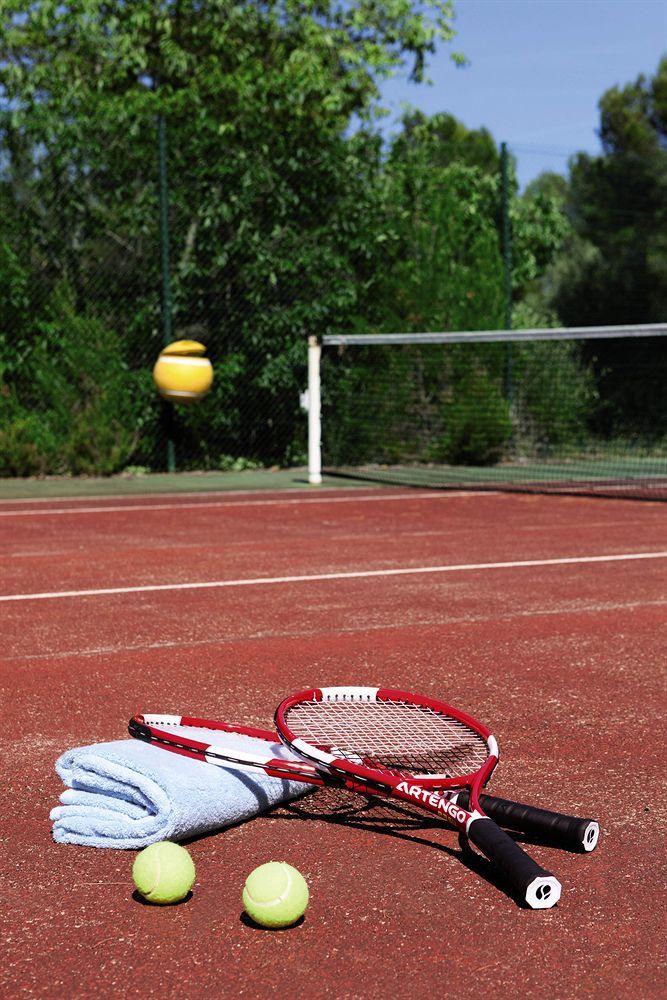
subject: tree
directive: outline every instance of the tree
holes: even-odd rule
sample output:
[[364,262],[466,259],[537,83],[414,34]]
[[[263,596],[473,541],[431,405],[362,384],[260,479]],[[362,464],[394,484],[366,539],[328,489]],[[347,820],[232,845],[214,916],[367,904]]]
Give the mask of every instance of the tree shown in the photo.
[[[428,118],[418,112],[409,112],[390,147],[385,170],[397,247],[393,267],[387,267],[376,329],[398,332],[498,329],[504,325],[506,292],[502,254],[501,176],[498,149],[487,130],[471,131],[448,113]],[[335,445],[347,461],[443,461],[463,463],[490,463],[501,458],[511,437],[510,404],[507,394],[507,350],[503,344],[456,345],[400,351],[372,347],[372,355],[358,357],[354,366],[341,359],[338,366],[341,389],[336,398],[336,412],[342,414],[347,432]],[[535,190],[519,200],[513,172],[511,209],[513,236],[513,280],[516,300],[520,302],[558,250],[567,226],[558,197],[547,190]],[[364,431],[359,408],[371,385],[392,385],[391,391],[380,389],[373,403],[374,423],[380,421],[387,428],[386,439],[378,443],[370,428]],[[529,352],[520,352],[519,365],[530,377],[534,359]],[[534,410],[539,393],[535,392],[522,411]],[[539,366],[545,361],[542,353],[534,362]]]
[[[420,305],[403,308],[409,323],[412,314],[418,323],[401,329],[490,329],[503,326],[505,297],[502,252],[501,162],[498,147],[487,129],[469,130],[450,114],[440,113],[428,118],[416,110],[405,115],[400,133],[392,140],[386,169],[393,187],[392,201],[401,208],[403,244],[399,257],[412,292],[404,290],[405,278],[398,282],[403,300],[419,299]],[[555,181],[535,183],[519,197],[514,160],[509,158],[509,208],[511,223],[512,288],[515,309],[535,290],[535,284],[555,258],[570,227],[565,213],[563,185]]]
[[599,157],[579,153],[571,163],[568,208],[576,234],[598,252],[587,256],[585,267],[572,269],[561,283],[555,300],[559,313],[567,324],[589,325],[609,323],[657,322],[663,320],[667,310],[667,111],[667,58],[662,60],[653,80],[640,76],[635,83],[608,91],[600,101],[600,135],[603,151]]
[[345,137],[352,117],[371,123],[382,77],[405,67],[419,81],[436,42],[451,40],[451,0],[431,0],[418,6],[404,0],[364,0],[358,3],[275,0],[237,4],[227,0],[132,0],[24,0],[4,5],[7,29],[0,49],[0,176],[9,210],[1,234],[16,251],[42,304],[65,282],[74,293],[74,308],[121,332],[127,364],[145,368],[155,357],[163,339],[159,319],[160,261],[155,190],[156,117],[161,115],[168,128],[175,331],[203,339],[221,370],[209,401],[181,421],[199,448],[196,461],[215,464],[226,451],[270,461],[294,461],[302,434],[297,401],[304,365],[303,335],[357,322],[371,302],[379,255],[388,247],[381,185],[376,184],[381,152],[368,124],[357,136]]
[[453,162],[479,168],[483,172],[497,177],[500,169],[500,159],[497,144],[487,129],[470,130],[450,113],[440,112],[429,117],[419,110],[413,109],[406,112],[402,119],[400,132],[394,136],[391,144],[390,161],[399,163],[415,155],[423,157],[432,169],[446,167]]
[[[664,321],[667,311],[667,58],[661,61],[653,78],[639,77],[634,83],[608,90],[600,100],[600,135],[603,151],[598,157],[579,153],[571,163],[567,206],[574,229],[554,276],[553,303],[564,325],[613,325]],[[587,349],[586,358],[594,367],[602,400],[597,421],[598,429],[609,435],[624,433],[652,440],[667,432],[667,407],[664,402],[664,384],[667,377],[667,344],[660,340],[629,345],[621,341],[599,342]],[[632,351],[633,363],[644,367],[645,377],[640,399],[636,386],[628,382],[626,375],[627,352]]]
[[[498,153],[487,130],[471,131],[449,114],[438,114],[429,119],[418,112],[408,112],[390,146],[385,169],[397,248],[394,266],[388,269],[383,296],[383,310],[378,319],[384,329],[405,332],[477,329],[501,325],[504,301],[503,270],[496,222],[499,200]],[[393,387],[378,406],[404,461],[495,462],[510,431],[507,407],[503,399],[503,352],[493,345],[471,352],[459,346],[401,352],[384,351],[367,360],[376,367],[382,366]]]

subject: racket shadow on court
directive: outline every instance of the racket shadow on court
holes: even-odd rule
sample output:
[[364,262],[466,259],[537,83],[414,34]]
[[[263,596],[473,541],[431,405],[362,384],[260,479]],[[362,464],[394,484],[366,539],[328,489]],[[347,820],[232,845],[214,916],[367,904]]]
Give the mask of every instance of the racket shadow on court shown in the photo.
[[[528,904],[508,886],[502,875],[491,862],[471,848],[466,837],[438,818],[432,818],[421,810],[412,810],[409,805],[392,801],[360,798],[358,794],[325,788],[321,788],[307,796],[282,804],[271,811],[272,818],[296,819],[300,821],[321,822],[335,826],[343,826],[386,836],[432,849],[455,859],[465,868],[482,879],[514,901],[522,908],[529,909]],[[527,836],[511,832],[512,838],[523,843],[548,846],[554,846],[547,838]],[[457,836],[458,847],[441,842],[437,835],[444,832],[448,836]]]

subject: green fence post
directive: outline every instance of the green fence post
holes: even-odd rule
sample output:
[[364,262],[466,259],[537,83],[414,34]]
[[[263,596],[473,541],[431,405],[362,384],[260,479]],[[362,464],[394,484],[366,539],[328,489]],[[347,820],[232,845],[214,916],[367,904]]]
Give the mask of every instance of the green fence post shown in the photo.
[[[505,329],[512,330],[512,287],[511,264],[511,237],[509,183],[508,154],[506,142],[501,142],[501,192],[502,214],[502,252],[504,275],[505,301]],[[506,352],[506,393],[508,401],[511,406],[513,396],[512,343],[508,341]]]
[[[166,125],[163,115],[158,115],[158,160],[160,233],[162,289],[163,346],[172,342],[172,298],[170,276],[168,191],[166,152],[167,146]],[[167,468],[170,473],[176,472],[175,448],[173,429],[173,415],[171,404],[163,402],[163,419],[167,440]]]

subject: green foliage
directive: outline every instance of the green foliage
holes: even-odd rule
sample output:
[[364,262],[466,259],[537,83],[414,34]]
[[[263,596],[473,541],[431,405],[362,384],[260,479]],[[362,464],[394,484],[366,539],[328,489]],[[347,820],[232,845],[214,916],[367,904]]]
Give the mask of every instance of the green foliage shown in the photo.
[[[470,132],[449,115],[438,115],[430,120],[414,112],[405,118],[403,130],[392,143],[386,169],[396,252],[383,289],[384,307],[375,328],[398,332],[497,329],[504,325],[505,293],[500,233],[501,220],[499,158],[487,132]],[[481,465],[496,463],[508,454],[515,437],[506,390],[508,351],[504,346],[454,345],[404,353],[375,348],[349,363],[342,357],[336,367],[335,390],[325,401],[325,424],[329,409],[337,432],[327,439],[327,462],[428,462]],[[556,254],[568,229],[562,210],[562,192],[539,189],[512,200],[513,244],[513,277],[518,303],[531,292],[533,283]],[[530,389],[522,400],[522,419],[541,431],[544,427],[544,399]],[[536,375],[527,357],[522,369],[534,383]],[[573,384],[577,382],[576,363],[572,363]]]
[[667,311],[667,239],[665,235],[667,224],[667,61],[666,57],[660,63],[655,77],[650,81],[641,76],[634,84],[608,91],[600,101],[603,155],[595,157],[580,153],[572,163],[567,207],[577,235],[599,251],[596,255],[589,254],[581,271],[573,266],[555,290],[555,305],[566,323],[594,324],[662,321]]
[[[547,300],[565,325],[594,325],[663,322],[667,312],[667,61],[665,57],[652,78],[640,76],[634,83],[609,90],[600,100],[602,155],[577,154],[571,165],[566,207],[574,229],[564,243],[563,252],[548,275]],[[607,437],[635,435],[649,441],[667,433],[667,407],[664,386],[667,376],[667,344],[662,339],[628,346],[616,341],[588,345],[584,361],[594,374],[599,398],[591,424],[597,434]],[[628,362],[646,372],[640,400],[627,377]]]
[[[80,0],[76,3],[62,3],[57,0],[11,0],[3,6],[7,25],[6,60],[0,69],[0,79],[9,100],[18,100],[13,113],[18,121],[28,109],[31,121],[55,123],[54,112],[62,118],[58,130],[62,134],[78,126],[61,115],[97,102],[97,110],[116,102],[115,116],[130,119],[143,101],[166,114],[192,114],[201,126],[221,134],[236,123],[262,114],[291,128],[307,126],[340,132],[353,114],[370,114],[377,97],[377,80],[406,67],[414,80],[423,80],[426,60],[438,41],[451,42],[453,9],[450,0],[428,0],[418,6],[404,0],[362,0],[356,3],[273,0],[238,4],[230,0],[206,0],[202,2],[169,0],[156,6],[151,0]],[[216,106],[221,113],[216,123],[210,113]]]
[[[436,41],[451,41],[452,4],[448,0],[332,2],[193,0],[155,4],[150,0],[16,0],[3,7],[6,28],[0,60],[0,474],[109,473],[130,466],[149,468],[164,461],[167,437],[176,443],[179,467],[214,469],[303,462],[307,428],[298,401],[306,379],[305,336],[339,331],[488,329],[503,326],[505,311],[499,150],[487,130],[469,130],[450,115],[410,112],[387,150],[375,132],[379,80],[402,69],[421,81]],[[519,196],[511,164],[512,282],[515,326],[665,318],[667,279],[666,60],[654,78],[608,92],[601,102],[603,157],[578,157],[566,188],[554,176],[542,178]],[[537,348],[513,353],[514,395],[508,395],[505,348],[403,355],[400,351],[337,359],[339,385],[324,405],[337,407],[341,454],[387,461],[497,462],[522,440],[547,448],[579,439],[586,428],[615,434],[633,403],[623,394],[617,358]],[[216,370],[213,390],[198,406],[174,410],[159,403],[149,374],[163,343],[161,252],[157,195],[157,116],[166,122],[173,335],[203,341]],[[360,398],[374,384],[383,386],[373,404],[385,441],[381,458],[374,430],[361,424]],[[664,405],[656,398],[651,414],[667,425]],[[559,406],[564,430],[551,430]]]
[[0,392],[0,477],[18,476],[22,477],[52,473],[67,473],[67,467],[55,460],[55,456],[58,442],[50,427],[44,423],[40,415],[25,411],[7,388],[3,386]]
[[337,358],[328,359],[325,367],[323,404],[324,422],[328,429],[326,462],[334,465],[439,463],[458,464],[493,464],[500,459],[511,434],[511,425],[507,401],[503,397],[504,352],[500,345],[435,345],[424,347],[391,347],[348,348]]
[[0,241],[0,362],[0,377],[19,363],[22,346],[21,336],[28,327],[30,304],[28,292],[28,274],[21,265],[17,255],[7,243]]
[[512,394],[515,419],[514,448],[518,455],[549,457],[552,453],[563,454],[567,449],[585,450],[589,435],[589,421],[597,402],[598,396],[593,373],[582,357],[580,344],[574,341],[538,341],[512,345]]
[[512,285],[519,303],[556,258],[571,230],[571,225],[565,213],[565,200],[562,192],[551,190],[547,186],[543,189],[534,187],[526,191],[522,197],[515,200],[510,208],[511,234]]
[[389,154],[390,163],[399,166],[414,158],[436,170],[455,163],[478,168],[484,173],[497,178],[500,170],[500,158],[497,144],[487,129],[470,130],[451,114],[437,113],[429,117],[419,110],[411,109],[403,115],[401,131],[393,137]]
[[502,263],[494,214],[498,193],[497,179],[484,174],[479,168],[457,163],[435,170],[425,161],[400,163],[394,174],[395,202],[402,212],[399,225],[401,253],[390,278],[393,287],[388,291],[385,324],[403,332],[426,330],[462,330],[501,326],[504,299]]
[[0,475],[40,475],[66,472],[76,474],[107,474],[124,468],[137,446],[142,420],[147,410],[145,395],[142,407],[141,388],[122,362],[119,338],[97,321],[76,314],[70,288],[59,286],[36,324],[39,335],[22,361],[23,379],[19,387],[11,377],[4,383],[0,392]]
[[474,465],[489,465],[497,463],[505,453],[513,431],[508,402],[504,397],[502,380],[486,367],[473,360],[465,366],[461,378],[457,380],[451,400],[444,405],[442,412],[444,429],[431,452],[431,460],[451,464]]
[[[370,121],[377,107],[377,80],[405,66],[419,80],[436,42],[452,39],[450,0],[432,0],[417,7],[403,0],[354,4],[281,2],[236,4],[228,0],[156,4],[149,0],[82,0],[75,4],[26,0],[7,6],[8,41],[0,65],[0,137],[7,152],[0,174],[0,189],[10,208],[0,229],[31,275],[39,309],[62,280],[74,290],[77,314],[98,317],[107,328],[122,330],[122,360],[137,372],[151,367],[162,345],[159,293],[161,284],[156,195],[156,115],[167,123],[174,333],[196,327],[216,366],[216,385],[209,399],[192,413],[177,412],[172,430],[181,454],[213,468],[224,454],[242,455],[246,461],[286,462],[303,455],[305,444],[298,398],[304,379],[303,335],[366,321],[392,238],[386,231],[378,139],[363,132],[344,137],[352,116]],[[138,449],[145,465],[161,434],[155,413],[142,425]],[[227,365],[235,365],[234,385],[224,376]],[[28,340],[42,334],[26,325]]]

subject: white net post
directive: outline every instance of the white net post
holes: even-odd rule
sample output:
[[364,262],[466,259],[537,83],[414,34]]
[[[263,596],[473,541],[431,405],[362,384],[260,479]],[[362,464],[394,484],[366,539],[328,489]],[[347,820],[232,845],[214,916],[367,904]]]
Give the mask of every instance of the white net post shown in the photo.
[[321,449],[321,414],[320,369],[321,347],[317,337],[312,335],[308,339],[308,475],[310,484],[320,484],[322,480],[321,470],[322,466]]

